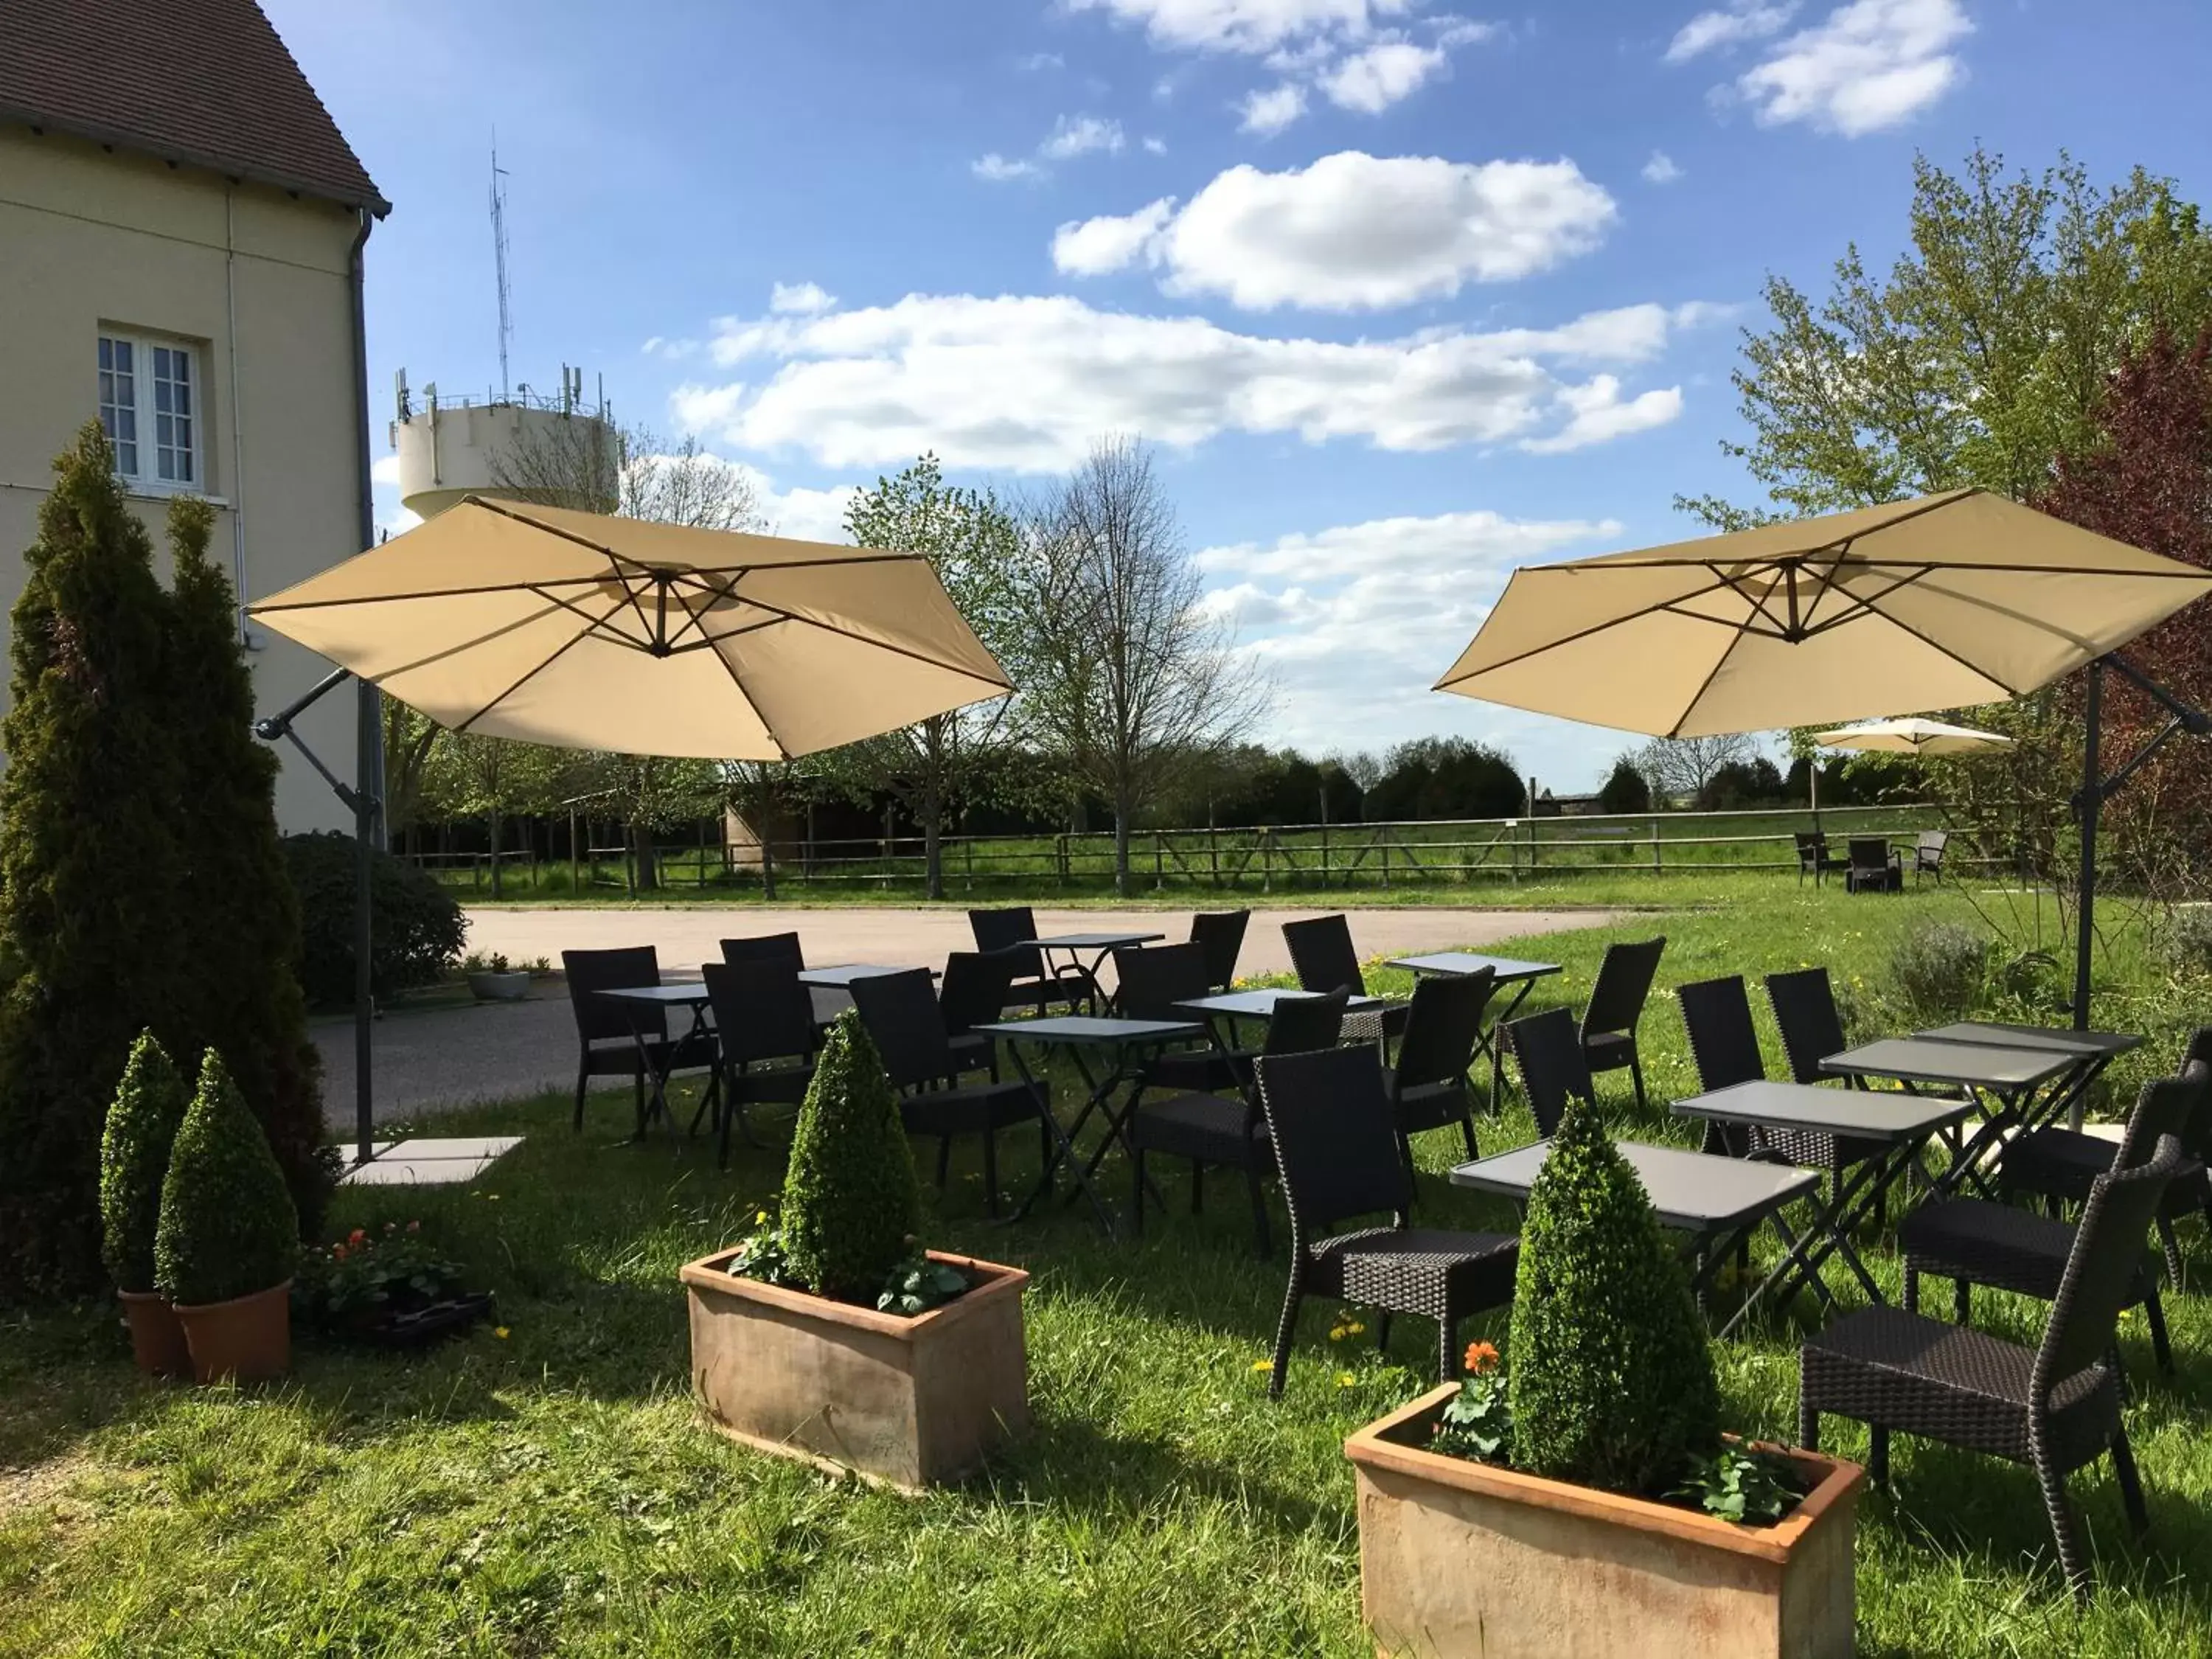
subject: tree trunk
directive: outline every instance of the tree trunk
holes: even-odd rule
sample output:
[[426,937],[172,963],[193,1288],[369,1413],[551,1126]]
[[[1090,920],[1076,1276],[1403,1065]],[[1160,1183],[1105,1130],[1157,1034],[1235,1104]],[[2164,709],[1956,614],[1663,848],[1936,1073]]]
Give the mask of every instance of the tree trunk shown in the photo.
[[776,897],[775,876],[772,844],[772,830],[775,818],[773,809],[763,807],[762,811],[761,827],[757,835],[760,849],[760,862],[763,902],[773,903]]
[[932,901],[941,901],[944,896],[942,863],[942,806],[937,790],[931,788],[926,792],[920,804],[925,846],[926,898]]
[[491,895],[495,900],[502,896],[501,868],[500,852],[501,833],[501,815],[495,811],[486,814],[489,853]]
[[1115,883],[1116,894],[1125,896],[1130,892],[1130,836],[1132,809],[1127,788],[1116,790],[1115,804]]
[[635,871],[635,886],[639,891],[658,890],[659,885],[657,853],[650,825],[634,823],[629,828]]

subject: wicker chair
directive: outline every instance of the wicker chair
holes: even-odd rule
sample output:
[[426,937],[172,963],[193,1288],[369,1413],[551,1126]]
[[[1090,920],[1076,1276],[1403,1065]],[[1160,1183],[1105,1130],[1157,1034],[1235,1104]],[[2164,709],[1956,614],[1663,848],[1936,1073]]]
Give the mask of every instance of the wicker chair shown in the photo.
[[[1765,1070],[1744,983],[1740,975],[1685,984],[1677,992],[1701,1091],[1708,1092],[1765,1078]],[[1755,1150],[1752,1132],[1742,1126],[1729,1126],[1707,1121],[1701,1150],[1741,1157]]]
[[[1367,988],[1346,919],[1341,913],[1282,924],[1282,933],[1302,989],[1316,994],[1343,990],[1354,996],[1365,996]],[[1375,1010],[1364,1010],[1348,1017],[1346,1036],[1352,1040],[1370,1040],[1378,1036],[1388,1039],[1402,1035],[1409,1010],[1402,1002]]]
[[1912,869],[1917,886],[1923,876],[1932,876],[1941,884],[1942,862],[1948,839],[1947,831],[1922,831],[1917,836],[1913,851]]
[[[712,1032],[694,1032],[679,1040],[669,1037],[665,1008],[627,1009],[600,999],[599,992],[659,985],[659,975],[655,948],[647,946],[563,951],[562,965],[578,1030],[580,1048],[572,1127],[582,1130],[588,1080],[593,1076],[633,1076],[638,1126],[642,1132],[647,1097],[647,1063],[671,1070],[714,1067],[716,1051]],[[637,1039],[641,1031],[645,1039],[642,1050]]]
[[977,950],[986,954],[1005,952],[1012,958],[1011,986],[1006,1007],[1031,1008],[1041,1017],[1054,1002],[1062,1003],[1072,1012],[1093,1003],[1097,988],[1089,975],[1075,966],[1066,964],[1048,973],[1042,953],[1035,944],[1038,933],[1032,908],[1022,906],[969,911],[969,919]]
[[[1235,1097],[1188,1091],[1139,1097],[1124,1125],[1133,1166],[1133,1217],[1141,1233],[1147,1193],[1146,1158],[1152,1152],[1191,1163],[1191,1206],[1194,1215],[1202,1212],[1204,1171],[1208,1165],[1240,1169],[1245,1172],[1252,1207],[1258,1253],[1264,1258],[1272,1249],[1263,1183],[1274,1161],[1248,1060],[1243,1064],[1242,1092]],[[1261,1054],[1301,1054],[1334,1048],[1340,1039],[1346,996],[1338,993],[1279,1001],[1270,1019]]]
[[1241,946],[1249,925],[1250,912],[1237,911],[1194,914],[1188,940],[1203,947],[1205,952],[1208,991],[1227,992],[1233,985]]
[[763,1146],[753,1128],[747,1108],[763,1103],[799,1104],[814,1074],[817,1030],[811,999],[788,958],[766,956],[702,965],[702,972],[715,1019],[719,1051],[717,1061],[721,1109],[717,1126],[720,1164],[727,1167],[732,1121],[749,1146]]
[[[1765,984],[1794,1082],[1809,1085],[1831,1079],[1821,1062],[1849,1047],[1826,968],[1818,967],[1766,975]],[[1778,1132],[1762,1142],[1802,1167],[1828,1170],[1838,1193],[1847,1170],[1859,1163],[1881,1156],[1887,1149],[1881,1143],[1810,1132]],[[1877,1225],[1886,1221],[1887,1194],[1877,1199]]]
[[1825,833],[1814,831],[1794,833],[1800,885],[1807,875],[1811,875],[1818,886],[1827,872],[1844,869],[1844,861],[1828,852]]
[[2063,1569],[2078,1595],[2086,1599],[2091,1583],[2089,1566],[2065,1492],[2065,1476],[2109,1451],[2130,1522],[2140,1536],[2148,1519],[2122,1416],[2123,1382],[2112,1358],[2119,1315],[2138,1279],[2145,1234],[2181,1158],[2179,1143],[2167,1136],[2148,1164],[2094,1181],[2039,1346],[2033,1350],[1899,1308],[1871,1307],[1843,1318],[1802,1347],[1799,1440],[1805,1448],[1817,1449],[1824,1413],[1863,1420],[1871,1429],[1870,1474],[1886,1485],[1891,1433],[1917,1435],[2028,1466],[2037,1475]]
[[1009,996],[1015,968],[1011,957],[975,952],[949,952],[938,997],[940,1015],[957,1067],[961,1075],[982,1071],[995,1083],[1001,1078],[996,1039],[973,1028],[1000,1020]]
[[951,1143],[955,1135],[976,1134],[981,1138],[988,1213],[998,1215],[997,1139],[1002,1128],[1030,1122],[1038,1126],[1042,1159],[1050,1160],[1053,1136],[1044,1119],[1050,1108],[1042,1087],[1018,1081],[962,1084],[929,972],[917,969],[854,980],[852,988],[854,1001],[894,1085],[901,1091],[901,1116],[908,1133],[936,1136],[939,1141],[937,1181],[941,1190],[948,1180]]
[[[775,934],[726,939],[719,941],[723,961],[729,963],[762,959],[787,962],[793,974],[804,971],[805,966],[800,937],[795,931]],[[836,988],[806,988],[813,1020],[818,1030],[823,1030],[850,1006],[849,996]]]
[[[1113,952],[1116,977],[1116,1007],[1122,1017],[1139,1019],[1188,1023],[1195,1018],[1179,1006],[1212,994],[1204,946],[1195,943],[1120,947]],[[1201,1040],[1199,1046],[1156,1051],[1146,1060],[1142,1076],[1145,1087],[1207,1092],[1237,1087],[1240,1074],[1231,1058]]]
[[1511,1051],[1516,1058],[1540,1135],[1547,1139],[1557,1133],[1570,1095],[1595,1107],[1594,1085],[1573,1018],[1565,1008],[1555,1008],[1514,1020],[1506,1027]]
[[1455,1124],[1461,1128],[1468,1159],[1480,1157],[1473,1115],[1473,1087],[1467,1074],[1481,1037],[1483,1014],[1495,991],[1495,973],[1486,968],[1468,975],[1425,977],[1416,984],[1395,1065],[1384,1070],[1384,1085],[1390,1101],[1401,1152],[1409,1171],[1413,1168],[1410,1136]]
[[[1255,1065],[1262,1106],[1282,1182],[1291,1230],[1291,1271],[1273,1358],[1269,1393],[1280,1397],[1300,1304],[1308,1294],[1337,1297],[1377,1309],[1377,1345],[1387,1340],[1389,1315],[1401,1313],[1437,1321],[1440,1376],[1457,1375],[1457,1322],[1470,1313],[1508,1304],[1513,1293],[1519,1243],[1511,1235],[1412,1229],[1406,1221],[1413,1186],[1396,1146],[1379,1067],[1370,1049],[1349,1046],[1304,1054],[1263,1056]],[[1322,1231],[1350,1218],[1388,1212],[1392,1224],[1329,1236]]]
[[1853,837],[1847,842],[1846,888],[1850,891],[1902,891],[1901,859],[1885,839]]
[[1578,1031],[1589,1070],[1593,1073],[1629,1068],[1639,1110],[1647,1106],[1636,1032],[1666,943],[1663,936],[1646,941],[1613,944],[1606,950]]

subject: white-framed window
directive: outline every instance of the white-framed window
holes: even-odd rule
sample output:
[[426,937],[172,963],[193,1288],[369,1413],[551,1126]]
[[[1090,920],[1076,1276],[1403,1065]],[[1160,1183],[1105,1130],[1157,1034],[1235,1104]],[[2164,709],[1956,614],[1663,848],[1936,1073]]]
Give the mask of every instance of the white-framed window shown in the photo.
[[156,490],[204,490],[202,372],[195,348],[172,341],[103,330],[97,338],[99,416],[114,448],[118,475],[133,486]]

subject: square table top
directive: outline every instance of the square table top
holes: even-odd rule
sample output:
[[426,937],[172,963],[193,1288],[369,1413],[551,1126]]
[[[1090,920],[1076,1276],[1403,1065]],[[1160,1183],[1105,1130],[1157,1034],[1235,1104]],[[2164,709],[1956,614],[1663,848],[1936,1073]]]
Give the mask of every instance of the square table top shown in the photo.
[[1890,1091],[1834,1089],[1761,1079],[1674,1102],[1675,1115],[1729,1122],[1831,1133],[1862,1139],[1892,1141],[1917,1139],[1976,1113],[1975,1103],[1964,1099]]
[[1914,1033],[1917,1037],[1936,1041],[1979,1044],[2027,1049],[2047,1049],[2085,1059],[2120,1055],[2143,1046],[2146,1039],[2139,1035],[2095,1030],[2081,1030],[2007,1023],[1968,1020]]
[[1531,980],[1562,972],[1561,964],[1526,961],[1468,952],[1444,952],[1391,959],[1387,965],[1415,972],[1443,975],[1469,975],[1488,967],[1498,982]]
[[[1279,987],[1254,988],[1213,994],[1178,1003],[1176,1007],[1195,1013],[1265,1018],[1271,1017],[1279,1001],[1309,1000],[1324,994]],[[1370,995],[1355,995],[1346,1000],[1347,1013],[1389,1006],[1385,999]]]
[[[1707,1154],[1673,1146],[1619,1140],[1614,1145],[1641,1180],[1662,1226],[1700,1235],[1731,1231],[1818,1188],[1822,1178],[1820,1172],[1789,1165]],[[1453,1184],[1510,1197],[1525,1198],[1553,1144],[1546,1139],[1515,1150],[1455,1167],[1449,1174]]]
[[1073,950],[1103,950],[1122,945],[1139,945],[1165,941],[1166,936],[1164,933],[1093,932],[1044,936],[1025,942],[1042,947]]
[[[802,969],[797,976],[801,984],[821,988],[846,988],[854,980],[915,971],[915,968],[862,963],[853,963]],[[939,969],[928,969],[933,978],[942,977]]]
[[604,988],[592,993],[598,998],[647,1005],[692,1006],[706,1004],[711,998],[704,982],[694,981],[653,985]]
[[1060,1016],[1012,1022],[979,1024],[970,1028],[973,1031],[1010,1039],[1064,1044],[1118,1044],[1204,1037],[1204,1027],[1194,1022],[1176,1022],[1097,1016]]
[[2072,1069],[2079,1054],[2051,1048],[2001,1046],[1988,1042],[1962,1042],[1915,1036],[1876,1040],[1829,1056],[1821,1061],[1822,1070],[1835,1075],[1885,1078],[1910,1082],[1950,1084],[2009,1093],[2033,1088]]

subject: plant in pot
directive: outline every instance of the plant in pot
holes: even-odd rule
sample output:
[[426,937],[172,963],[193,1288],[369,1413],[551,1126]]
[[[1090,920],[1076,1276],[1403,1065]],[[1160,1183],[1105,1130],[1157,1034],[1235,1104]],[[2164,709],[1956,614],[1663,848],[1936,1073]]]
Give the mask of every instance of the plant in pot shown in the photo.
[[1486,1343],[1468,1350],[1468,1374],[1358,1432],[1346,1444],[1358,1474],[1364,1607],[1370,1628],[1388,1651],[1431,1656],[1627,1655],[1680,1651],[1730,1658],[1840,1659],[1853,1650],[1853,1518],[1863,1473],[1854,1465],[1809,1453],[1746,1444],[1723,1434],[1711,1352],[1680,1261],[1660,1228],[1640,1182],[1585,1103],[1570,1105],[1528,1196],[1505,1364]]
[[464,971],[471,993],[478,1001],[509,1001],[524,1000],[527,995],[531,976],[527,968],[516,969],[504,954],[493,953],[488,957],[471,952],[464,963]]
[[882,1062],[856,1013],[847,1012],[830,1030],[798,1118],[779,1214],[757,1213],[755,1232],[738,1244],[686,1266],[694,1384],[710,1419],[726,1434],[759,1449],[845,1468],[910,1490],[959,1475],[1028,1420],[1022,1294],[1028,1275],[1014,1267],[918,1249],[921,1199],[899,1110]]
[[177,1132],[162,1188],[155,1246],[155,1285],[173,1307],[184,1330],[194,1376],[204,1384],[229,1376],[242,1382],[280,1375],[289,1364],[289,1288],[298,1255],[298,1220],[292,1200],[268,1141],[217,1055],[211,1049],[204,1058],[196,1092]]
[[101,1145],[100,1193],[105,1262],[123,1304],[137,1364],[150,1376],[177,1376],[190,1374],[191,1364],[181,1323],[156,1286],[156,1241],[163,1186],[177,1133],[190,1101],[190,1091],[165,1050],[149,1030],[135,1042],[106,1120]]
[[302,1252],[292,1285],[294,1318],[340,1338],[392,1349],[414,1348],[463,1331],[490,1313],[495,1302],[489,1293],[468,1291],[463,1270],[422,1233],[419,1220],[386,1223],[380,1231],[356,1227],[343,1241]]

